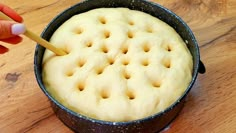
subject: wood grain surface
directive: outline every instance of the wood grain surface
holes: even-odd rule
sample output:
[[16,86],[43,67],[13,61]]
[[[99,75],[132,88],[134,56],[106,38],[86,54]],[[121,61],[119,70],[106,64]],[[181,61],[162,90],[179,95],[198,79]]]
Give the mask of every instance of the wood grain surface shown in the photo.
[[[203,75],[199,75],[195,84],[188,96],[185,106],[178,117],[171,123],[169,127],[161,132],[168,133],[209,133],[236,133],[236,0],[170,0],[151,0],[168,8],[173,11],[183,19],[190,27],[193,31],[199,43],[201,55],[201,59],[205,64],[207,72]],[[23,42],[17,45],[11,45],[0,42],[1,45],[7,46],[10,50],[9,52],[0,56],[0,133],[20,133],[24,132],[47,133],[53,132],[60,133],[71,133],[72,131],[65,126],[54,114],[51,108],[48,100],[39,87],[34,76],[33,61],[35,46],[35,42],[24,37]],[[79,2],[79,0],[5,0],[1,0],[0,3],[6,4],[14,9],[24,18],[24,22],[29,29],[40,35],[47,24],[59,13],[65,9]]]

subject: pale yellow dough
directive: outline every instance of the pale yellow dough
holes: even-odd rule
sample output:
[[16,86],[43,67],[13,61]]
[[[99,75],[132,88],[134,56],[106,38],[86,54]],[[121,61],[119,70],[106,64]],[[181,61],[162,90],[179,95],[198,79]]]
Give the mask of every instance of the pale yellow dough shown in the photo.
[[192,77],[192,68],[193,66],[192,57],[184,42],[173,28],[156,18],[143,12],[132,10],[125,8],[99,8],[72,17],[57,29],[51,38],[50,42],[59,48],[63,49],[70,54],[63,56],[56,56],[48,50],[45,51],[43,62],[43,80],[46,87],[53,97],[67,107],[74,111],[89,117],[101,120],[112,121],[129,121],[143,118],[164,110],[172,104],[184,93],[190,82]]

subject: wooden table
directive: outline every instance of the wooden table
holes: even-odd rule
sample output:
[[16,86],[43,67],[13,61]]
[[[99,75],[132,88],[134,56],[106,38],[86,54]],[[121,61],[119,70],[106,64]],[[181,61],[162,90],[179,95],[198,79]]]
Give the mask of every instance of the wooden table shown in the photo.
[[[178,0],[174,2],[171,0],[155,0],[159,3],[170,9],[185,20],[193,31],[199,43],[202,61],[206,64],[207,73],[203,75],[199,75],[197,80],[188,97],[184,108],[179,115],[164,132],[169,133],[175,132],[180,133],[186,132],[197,133],[203,132],[226,133],[236,133],[236,0]],[[69,133],[73,132],[65,126],[54,114],[47,98],[40,89],[35,79],[33,66],[35,43],[25,37],[22,43],[14,46],[0,43],[10,48],[10,52],[0,55],[0,132],[4,133],[19,132],[45,132]],[[10,0],[1,0],[1,2],[13,8],[23,17],[28,28],[38,34],[40,34],[53,17],[67,8],[77,3],[80,0],[26,0],[22,1]]]

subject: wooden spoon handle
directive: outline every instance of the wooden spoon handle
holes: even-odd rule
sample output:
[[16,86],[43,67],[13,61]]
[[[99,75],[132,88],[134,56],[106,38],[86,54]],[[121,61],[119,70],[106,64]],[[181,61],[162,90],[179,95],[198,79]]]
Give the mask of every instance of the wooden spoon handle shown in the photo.
[[66,54],[67,53],[62,50],[57,48],[47,41],[37,35],[30,31],[31,30],[26,29],[26,32],[23,34],[32,40],[36,42],[42,46],[48,49],[53,52],[57,55],[61,56],[66,55]]

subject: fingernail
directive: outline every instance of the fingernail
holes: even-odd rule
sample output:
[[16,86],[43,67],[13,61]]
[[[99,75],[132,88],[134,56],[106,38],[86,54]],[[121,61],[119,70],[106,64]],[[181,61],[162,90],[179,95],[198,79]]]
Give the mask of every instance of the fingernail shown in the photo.
[[25,26],[23,25],[25,24],[13,24],[11,28],[12,34],[14,35],[18,35],[23,34],[26,30]]

